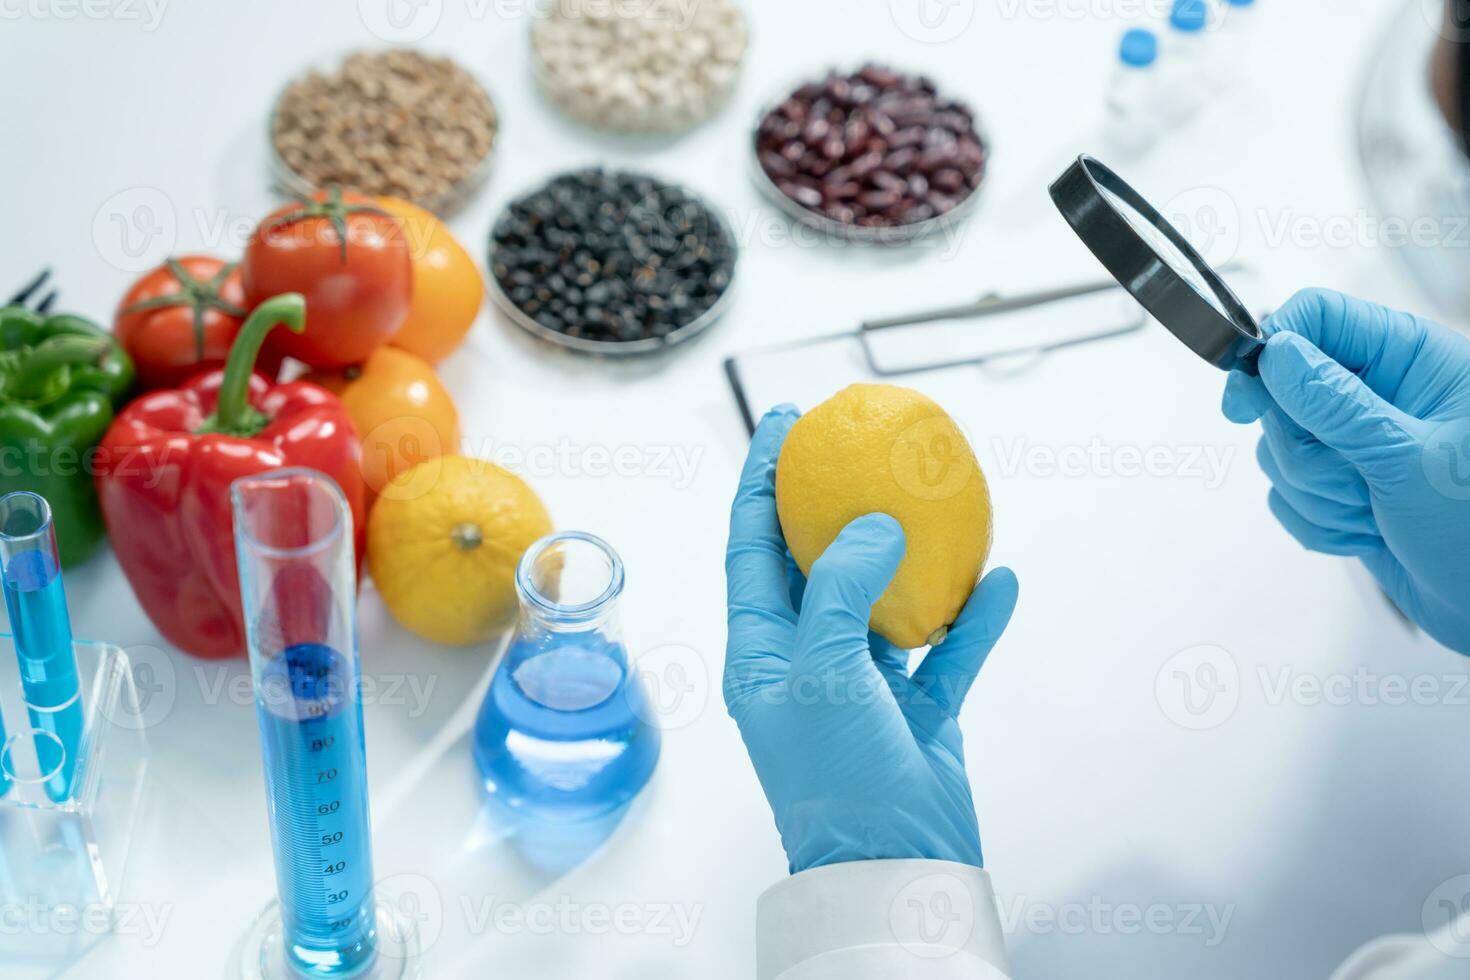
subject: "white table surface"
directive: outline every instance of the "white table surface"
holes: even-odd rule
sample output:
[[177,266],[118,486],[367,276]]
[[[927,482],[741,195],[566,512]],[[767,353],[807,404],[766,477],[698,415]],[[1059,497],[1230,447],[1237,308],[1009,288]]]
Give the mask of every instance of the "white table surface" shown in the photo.
[[[1100,271],[1052,212],[1043,184],[1092,139],[1124,4],[951,2],[933,34],[906,35],[886,2],[750,0],[753,46],[734,105],[686,137],[649,143],[603,137],[561,119],[533,91],[527,60],[527,2],[426,0],[406,30],[477,69],[490,83],[505,120],[492,182],[452,224],[478,259],[497,210],[551,169],[601,161],[642,166],[701,188],[730,215],[745,248],[735,309],[704,341],[660,363],[623,367],[558,355],[488,311],[444,369],[473,453],[572,447],[567,459],[529,474],[560,526],[593,529],[620,548],[629,570],[624,612],[631,648],[690,667],[693,681],[645,800],[597,855],[560,876],[534,870],[480,821],[472,763],[461,734],[479,697],[489,651],[435,649],[395,626],[369,583],[361,597],[363,673],[387,686],[366,710],[379,875],[420,899],[431,977],[741,978],[753,974],[754,900],[786,870],[770,814],[718,691],[724,640],[722,561],[728,504],[746,439],[719,370],[726,354],[940,301],[1097,278]],[[962,718],[988,864],[1006,908],[1016,977],[1320,977],[1358,944],[1382,932],[1415,929],[1435,885],[1470,868],[1470,785],[1461,753],[1470,725],[1451,688],[1464,662],[1404,628],[1353,564],[1302,552],[1269,517],[1251,433],[1218,415],[1219,378],[1152,326],[1143,336],[1063,356],[1001,383],[965,368],[936,383],[975,389],[962,414],[992,481],[998,521],[994,558],[1018,569],[1023,599]],[[18,282],[43,264],[56,268],[67,307],[105,320],[136,270],[172,251],[232,252],[273,201],[265,174],[264,115],[282,83],[310,59],[374,42],[386,4],[168,1],[155,25],[141,5],[100,0],[90,16],[63,0],[4,0],[1,29],[0,280]],[[69,971],[74,977],[219,976],[230,946],[273,889],[253,707],[239,692],[244,663],[202,663],[165,648],[108,553],[67,576],[77,631],[128,647],[151,686],[151,789],[123,895],[164,920],[162,931],[116,936]],[[1238,209],[1239,257],[1260,271],[1252,303],[1277,303],[1299,285],[1327,284],[1407,307],[1420,303],[1388,249],[1282,243],[1271,232],[1282,219],[1318,224],[1369,209],[1352,145],[1355,86],[1391,0],[1261,0],[1253,56],[1218,102],[1132,173],[1157,200],[1185,192]],[[972,97],[995,145],[994,171],[979,212],[945,250],[874,255],[797,242],[746,180],[742,140],[759,104],[795,73],[873,55],[931,70]],[[1211,452],[1228,461],[1217,487],[1183,470],[1153,477],[1048,474],[1042,465],[1002,466],[1001,449],[1087,447],[1095,437],[1106,447]],[[1171,656],[1205,643],[1223,647],[1236,671],[1234,715],[1203,732],[1182,728]],[[1351,677],[1360,666],[1374,679],[1431,677],[1442,695],[1435,704],[1327,703],[1278,693],[1281,679]],[[588,448],[634,446],[650,464],[635,478],[581,474]],[[1165,909],[1174,926],[1138,932],[1125,917],[1127,907]],[[695,464],[688,480],[653,462],[672,451]],[[599,915],[624,925],[598,936]],[[500,904],[527,907],[522,926]],[[1230,919],[1216,937],[1208,911]]]

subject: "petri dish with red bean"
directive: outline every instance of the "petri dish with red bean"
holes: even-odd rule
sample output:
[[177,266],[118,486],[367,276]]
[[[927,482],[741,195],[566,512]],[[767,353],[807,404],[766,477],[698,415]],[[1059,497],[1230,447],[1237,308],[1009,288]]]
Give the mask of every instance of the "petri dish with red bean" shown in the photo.
[[986,172],[990,151],[970,107],[925,77],[870,63],[853,71],[835,70],[795,88],[762,112],[752,140],[757,182],[772,200],[795,219],[844,239],[900,243],[922,237],[962,219],[974,205]]

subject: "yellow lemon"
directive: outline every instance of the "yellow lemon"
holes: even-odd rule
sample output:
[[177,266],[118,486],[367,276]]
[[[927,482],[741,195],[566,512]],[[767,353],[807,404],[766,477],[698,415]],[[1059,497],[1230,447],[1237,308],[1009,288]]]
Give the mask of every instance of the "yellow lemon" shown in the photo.
[[902,649],[941,642],[976,585],[992,544],[992,520],[988,485],[967,439],[951,417],[934,401],[915,391],[895,385],[851,385],[800,418],[788,433],[776,469],[776,500],[781,527],[792,555],[804,574],[849,522],[868,513],[883,512],[898,520],[905,532],[906,553],[892,582],[873,608],[870,627]]
[[433,642],[462,646],[480,642],[511,623],[517,604],[514,576],[517,563],[530,545],[553,530],[550,518],[536,493],[519,477],[491,463],[456,455],[432,458],[397,476],[384,490],[370,514],[368,525],[368,566],[388,609],[405,628]]

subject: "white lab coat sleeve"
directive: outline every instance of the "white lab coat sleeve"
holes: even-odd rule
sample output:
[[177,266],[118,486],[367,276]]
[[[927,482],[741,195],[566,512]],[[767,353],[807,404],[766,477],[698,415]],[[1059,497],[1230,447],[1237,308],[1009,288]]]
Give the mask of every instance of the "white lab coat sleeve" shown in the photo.
[[796,874],[766,891],[757,902],[757,980],[1007,980],[1008,972],[997,904],[988,874],[983,869],[944,861],[914,860],[883,860],[834,864]]
[[1332,974],[1331,980],[1461,980],[1470,974],[1470,915],[1465,915],[1428,934],[1407,934],[1384,937],[1369,943],[1357,951]]

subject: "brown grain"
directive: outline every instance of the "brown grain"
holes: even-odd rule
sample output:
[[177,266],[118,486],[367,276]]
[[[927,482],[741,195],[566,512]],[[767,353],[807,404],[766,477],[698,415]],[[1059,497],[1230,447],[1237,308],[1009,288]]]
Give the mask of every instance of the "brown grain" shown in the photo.
[[449,59],[406,50],[351,54],[334,73],[313,72],[289,85],[279,100],[272,121],[271,139],[285,167],[316,188],[339,187],[367,194],[399,197],[432,208],[449,197],[457,185],[471,175],[491,153],[497,130],[497,113],[486,91],[468,71]]

